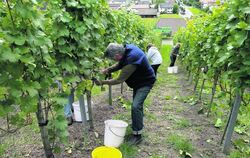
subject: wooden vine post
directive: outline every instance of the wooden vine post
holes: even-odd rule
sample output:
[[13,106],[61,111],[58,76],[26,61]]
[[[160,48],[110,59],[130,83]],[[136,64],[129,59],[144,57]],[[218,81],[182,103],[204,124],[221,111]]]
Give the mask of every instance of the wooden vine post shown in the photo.
[[205,68],[203,68],[202,72],[203,70],[203,78],[201,88],[199,94],[199,98],[198,96],[199,100],[201,100],[204,87],[204,85],[206,80],[206,76],[205,76],[207,73],[208,69],[207,65]]
[[83,128],[84,130],[87,128],[85,128],[87,124],[87,119],[86,110],[85,106],[86,107],[85,103],[84,92],[79,98],[79,103],[81,115]]
[[40,130],[41,135],[44,149],[46,157],[49,158],[54,158],[54,157],[51,146],[49,141],[48,132],[47,125],[48,121],[47,123],[47,119],[48,118],[44,117],[42,104],[42,99],[39,93],[39,97],[38,100],[39,98],[38,105],[37,104],[38,108],[38,109],[36,113],[37,118],[38,122],[38,123]]
[[197,73],[195,77],[196,79],[194,89],[194,93],[195,93],[199,82],[200,76],[200,70],[199,69],[201,68],[198,68]]
[[[110,85],[108,85],[109,89],[108,94],[108,101],[110,106],[112,106],[112,86]],[[112,79],[112,75],[110,74],[105,77],[108,79]]]
[[124,84],[125,83],[121,83],[121,94],[123,94]]
[[230,119],[232,114],[233,107],[234,106],[230,104],[232,107],[231,107],[229,115],[226,126],[225,127],[221,140],[220,144],[222,145],[226,134],[226,131],[228,127]]
[[198,96],[199,100],[201,100],[204,87],[204,86],[206,79],[204,78],[202,82],[201,88],[199,94],[199,98]]
[[239,111],[241,100],[241,95],[240,91],[238,91],[235,97],[234,105],[233,105],[229,120],[228,125],[226,129],[225,141],[224,142],[223,149],[223,153],[229,153],[231,144],[231,140],[233,133],[237,118],[237,116]]
[[109,91],[108,95],[109,105],[112,106],[112,87],[113,86],[109,85]]
[[91,95],[91,91],[88,91],[86,92],[87,100],[88,113],[89,117],[89,125],[91,130],[95,129],[94,128],[93,122],[92,109]]
[[209,106],[207,116],[207,118],[210,114],[212,106],[215,93],[218,80],[219,76],[219,74],[217,73],[215,73],[214,81],[212,89],[212,96],[211,97]]

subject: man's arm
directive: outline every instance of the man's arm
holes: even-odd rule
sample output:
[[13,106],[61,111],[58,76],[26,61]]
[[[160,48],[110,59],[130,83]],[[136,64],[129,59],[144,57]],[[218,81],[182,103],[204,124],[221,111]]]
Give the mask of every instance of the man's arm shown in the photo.
[[135,65],[130,64],[125,66],[124,66],[121,70],[120,74],[117,79],[113,79],[101,81],[101,84],[104,84],[113,85],[121,83],[128,79],[136,69],[138,67]]
[[117,64],[111,65],[113,66],[106,68],[104,71],[103,69],[104,73],[109,74],[116,71],[120,70],[121,68],[118,62]]

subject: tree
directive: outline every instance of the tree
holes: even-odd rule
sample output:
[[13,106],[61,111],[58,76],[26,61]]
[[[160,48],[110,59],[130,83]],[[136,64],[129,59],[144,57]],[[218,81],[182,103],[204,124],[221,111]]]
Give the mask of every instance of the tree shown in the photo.
[[179,8],[178,4],[175,3],[173,7],[173,12],[174,14],[178,14],[179,12]]

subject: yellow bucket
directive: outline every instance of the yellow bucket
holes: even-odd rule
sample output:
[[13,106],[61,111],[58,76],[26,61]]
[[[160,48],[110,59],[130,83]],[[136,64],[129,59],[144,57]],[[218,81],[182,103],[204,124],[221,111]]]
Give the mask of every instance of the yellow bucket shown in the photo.
[[120,150],[116,149],[117,148],[111,147],[102,146],[100,147],[95,148],[92,152],[92,158],[122,158],[122,152],[121,154]]

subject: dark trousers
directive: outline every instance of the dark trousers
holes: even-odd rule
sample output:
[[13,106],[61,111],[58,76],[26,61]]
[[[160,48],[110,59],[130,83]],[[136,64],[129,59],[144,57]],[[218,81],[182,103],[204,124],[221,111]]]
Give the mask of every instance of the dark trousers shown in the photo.
[[159,67],[161,64],[156,64],[158,65],[151,65],[151,66],[153,69],[156,77],[157,75],[157,71]]
[[170,61],[171,59],[170,67],[173,67],[175,63],[177,56],[175,55],[170,55]]
[[134,89],[133,94],[133,101],[131,111],[132,120],[132,124],[133,134],[137,135],[142,133],[143,125],[143,104],[152,87],[153,86],[145,86],[138,89]]

